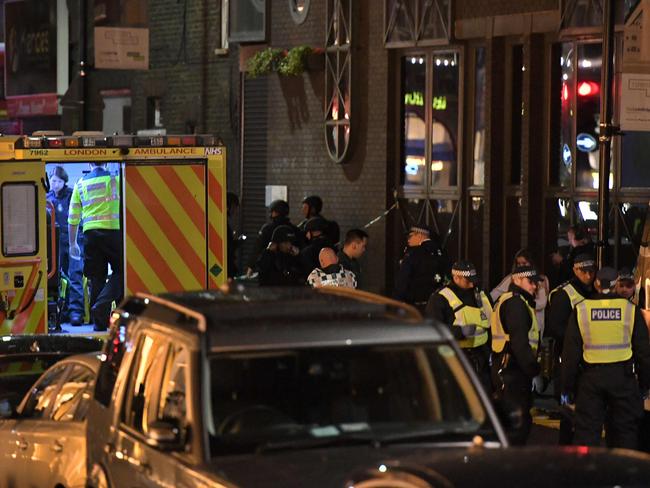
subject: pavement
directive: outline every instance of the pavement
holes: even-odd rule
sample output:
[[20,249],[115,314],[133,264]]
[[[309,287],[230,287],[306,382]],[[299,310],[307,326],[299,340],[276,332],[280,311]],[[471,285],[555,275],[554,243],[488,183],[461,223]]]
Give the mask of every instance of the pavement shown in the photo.
[[102,337],[107,336],[107,331],[94,331],[94,324],[85,324],[77,326],[74,326],[69,323],[61,323],[61,331],[53,331],[51,330],[47,333],[54,334],[73,334],[78,335],[98,337]]
[[558,441],[560,418],[560,411],[556,399],[549,395],[542,395],[536,394],[534,399],[532,412],[533,422],[527,445],[557,445]]

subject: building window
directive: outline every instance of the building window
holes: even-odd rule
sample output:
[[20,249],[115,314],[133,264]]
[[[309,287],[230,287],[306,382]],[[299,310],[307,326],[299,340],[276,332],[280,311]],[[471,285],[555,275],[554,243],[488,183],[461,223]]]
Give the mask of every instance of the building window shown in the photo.
[[512,94],[510,136],[510,184],[515,185],[520,185],[523,177],[522,155],[523,121],[525,109],[523,99],[523,76],[526,68],[523,61],[524,53],[522,45],[514,45],[512,51],[511,85],[510,90]]
[[[604,0],[561,0],[561,25],[562,29],[576,29],[593,28],[602,29],[603,19]],[[616,24],[622,24],[625,17],[639,0],[613,0],[612,5],[615,10],[615,18]]]
[[220,48],[216,49],[216,54],[224,53],[228,51],[229,21],[229,0],[221,0],[221,25]]
[[229,40],[232,42],[264,42],[266,38],[266,0],[238,0],[229,2],[229,21],[230,27]]
[[308,14],[310,6],[310,0],[289,0],[289,8],[291,15],[293,19],[296,24],[302,24],[305,20]]
[[401,138],[401,181],[404,189],[420,189],[426,191],[457,186],[458,151],[459,73],[459,52],[450,52],[431,52],[403,56],[401,60],[401,121],[402,125]]
[[450,38],[451,13],[450,0],[384,0],[385,13],[384,40],[387,47],[419,46],[448,43]]
[[351,57],[352,35],[352,0],[327,0],[326,28],[327,32],[325,67],[325,90],[326,96],[325,119],[325,133],[326,145],[330,159],[335,162],[342,163],[348,158],[351,139],[352,108],[351,79],[352,61]]
[[474,100],[474,130],[472,186],[484,186],[485,170],[485,162],[486,108],[487,93],[486,72],[486,50],[484,46],[480,46],[475,49],[474,70],[475,83]]
[[[559,96],[561,105],[560,147],[556,151],[556,168],[550,173],[555,180],[551,183],[570,188],[573,184],[577,189],[592,190],[598,189],[599,150],[598,145],[600,113],[602,46],[601,42],[579,43],[569,42],[563,44],[560,57],[561,75]],[[614,178],[610,175],[610,188]]]

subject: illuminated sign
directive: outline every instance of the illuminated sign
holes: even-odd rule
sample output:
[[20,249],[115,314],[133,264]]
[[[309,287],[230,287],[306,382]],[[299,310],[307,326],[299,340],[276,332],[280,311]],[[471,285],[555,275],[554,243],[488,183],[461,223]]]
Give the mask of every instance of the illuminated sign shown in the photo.
[[[424,106],[424,98],[421,92],[416,91],[414,92],[406,93],[404,96],[404,104],[414,106]],[[432,104],[433,110],[443,111],[447,109],[447,100],[446,96],[441,96],[437,97],[433,97]]]
[[564,144],[562,152],[562,156],[564,164],[568,167],[571,166],[572,160],[571,150],[567,144]]
[[581,133],[577,135],[576,143],[577,149],[583,152],[591,152],[597,148],[598,144],[596,140],[592,135],[585,133]]

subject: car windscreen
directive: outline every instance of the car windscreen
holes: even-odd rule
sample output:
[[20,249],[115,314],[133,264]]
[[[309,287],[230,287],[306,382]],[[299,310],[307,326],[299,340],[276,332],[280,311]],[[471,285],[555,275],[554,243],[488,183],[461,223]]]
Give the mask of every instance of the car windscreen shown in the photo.
[[418,345],[307,348],[268,352],[242,353],[222,353],[209,358],[209,376],[211,403],[211,418],[208,422],[213,456],[289,448],[306,448],[329,444],[369,443],[375,445],[402,442],[470,441],[476,434],[495,440],[496,435],[478,394],[453,349],[448,344]]
[[14,355],[8,355],[0,358],[0,416],[7,415],[17,407],[23,397],[43,372],[60,360],[68,356],[68,354],[45,353],[39,354],[35,353],[30,355],[26,354]]

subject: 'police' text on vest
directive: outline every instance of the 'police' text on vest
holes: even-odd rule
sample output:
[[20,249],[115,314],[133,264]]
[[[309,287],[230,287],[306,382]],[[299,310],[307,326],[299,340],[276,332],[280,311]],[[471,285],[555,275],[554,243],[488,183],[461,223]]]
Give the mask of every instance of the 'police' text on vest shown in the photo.
[[595,308],[591,310],[591,321],[612,321],[616,320],[619,321],[621,320],[622,312],[620,308]]

